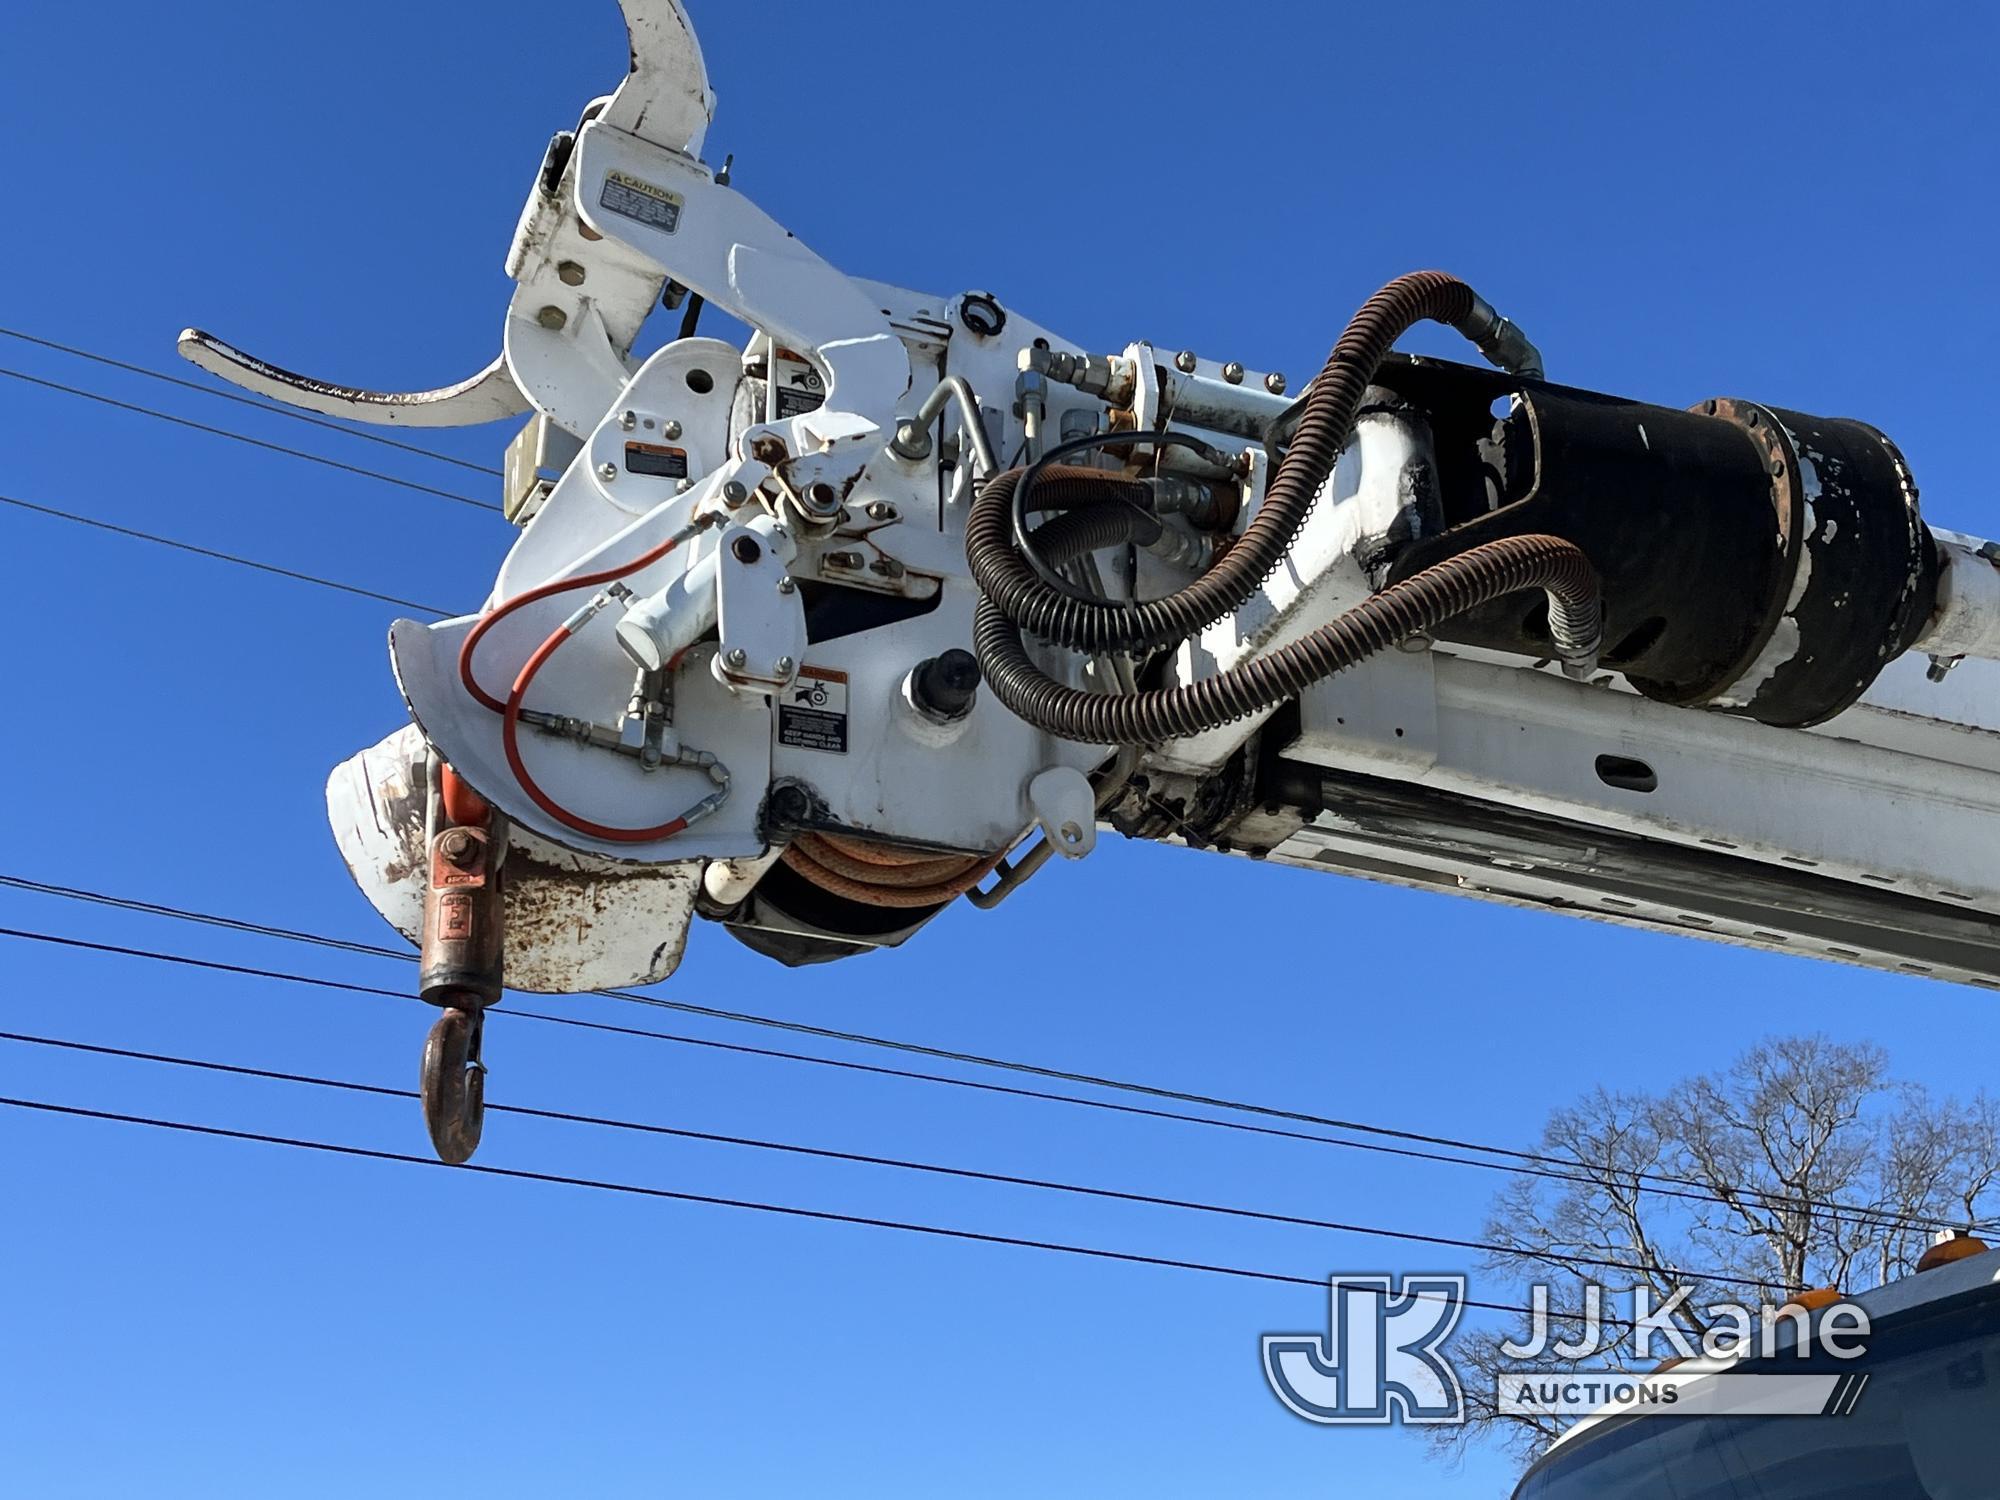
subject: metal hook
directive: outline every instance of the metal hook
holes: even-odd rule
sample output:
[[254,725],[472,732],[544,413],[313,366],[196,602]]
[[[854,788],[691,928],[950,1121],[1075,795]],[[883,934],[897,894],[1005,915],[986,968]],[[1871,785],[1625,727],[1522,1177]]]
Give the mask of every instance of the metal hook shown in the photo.
[[438,1158],[447,1164],[460,1165],[471,1158],[478,1146],[483,1125],[483,1081],[486,1070],[479,1059],[484,1013],[479,1007],[468,1008],[446,1007],[431,1029],[423,1051],[420,1088],[425,1121]]

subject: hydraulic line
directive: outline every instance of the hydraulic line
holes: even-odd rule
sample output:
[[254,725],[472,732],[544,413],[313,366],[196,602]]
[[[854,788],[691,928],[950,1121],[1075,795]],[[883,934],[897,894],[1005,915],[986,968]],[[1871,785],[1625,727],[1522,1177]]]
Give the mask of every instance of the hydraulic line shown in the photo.
[[516,680],[502,710],[502,740],[505,756],[520,786],[542,810],[571,829],[608,842],[645,843],[673,837],[718,808],[728,793],[727,774],[711,756],[701,762],[719,788],[675,817],[657,825],[641,828],[619,827],[597,823],[567,809],[542,788],[529,771],[519,748],[520,717],[526,692],[547,661],[591,619],[612,601],[611,593],[600,594],[564,622],[532,653]]
[[[1373,373],[1399,337],[1421,319],[1436,320],[1477,338],[1485,305],[1464,282],[1442,272],[1422,271],[1396,278],[1368,299],[1344,330],[1307,395],[1291,442],[1271,481],[1265,498],[1243,533],[1209,571],[1171,595],[1137,604],[1078,600],[1046,585],[1017,549],[1012,531],[1013,486],[995,479],[980,492],[967,523],[967,558],[982,594],[997,612],[1037,637],[1079,652],[1142,651],[1173,646],[1240,607],[1275,570],[1295,539],[1349,437]],[[1065,503],[1064,483],[1050,470],[1034,492],[1038,507],[1055,508]]]
[[461,683],[473,699],[502,717],[502,743],[506,759],[520,786],[542,810],[570,829],[612,843],[647,843],[674,836],[717,808],[727,793],[727,772],[711,757],[684,759],[684,763],[702,765],[719,788],[667,822],[644,828],[615,827],[584,818],[560,804],[532,777],[519,748],[519,731],[525,695],[532,682],[556,651],[614,600],[611,592],[600,593],[557,628],[527,659],[504,702],[486,691],[477,681],[474,658],[478,644],[493,626],[526,606],[557,595],[599,585],[611,585],[660,561],[712,522],[706,517],[688,523],[651,549],[624,564],[534,587],[502,603],[475,624],[462,641],[457,661]]
[[[1021,627],[983,597],[975,610],[974,642],[986,680],[1002,703],[1020,718],[1055,736],[1088,744],[1147,744],[1198,734],[1284,702],[1314,683],[1482,604],[1520,590],[1539,587],[1549,594],[1551,634],[1567,665],[1577,665],[1594,655],[1599,626],[1596,573],[1579,547],[1555,536],[1530,535],[1487,543],[1440,563],[1371,597],[1291,645],[1210,678],[1173,688],[1114,695],[1079,690],[1048,677],[1026,654]],[[1043,540],[1051,558],[1060,554]]]
[[1047,468],[1057,459],[1114,446],[1182,447],[1194,451],[1218,465],[1227,465],[1228,457],[1203,440],[1178,432],[1134,433],[1115,431],[1088,434],[1059,444],[1029,464],[1008,490],[1010,523],[1016,552],[1025,559],[1044,585],[1083,605],[1121,609],[1137,608],[1139,601],[1106,599],[1079,590],[1046,563],[1026,523],[1032,494],[1035,509],[1062,509],[1080,503],[1095,504],[1105,498],[1118,499],[1141,518],[1131,541],[1150,547],[1163,533],[1143,486],[1087,468],[1060,469],[1073,481],[1057,494],[1044,498],[1039,487]]
[[476,622],[462,642],[458,657],[459,677],[469,696],[496,714],[505,712],[505,702],[484,690],[476,679],[474,656],[481,639],[496,625],[525,606],[565,593],[609,584],[654,565],[711,523],[714,517],[704,517],[686,525],[637,558],[617,566],[540,585],[503,602]]
[[812,856],[827,867],[850,878],[909,888],[919,887],[960,874],[970,864],[981,862],[973,857],[953,854],[930,856],[911,851],[883,847],[829,832],[810,836]]
[[943,905],[978,885],[998,864],[1002,854],[987,856],[944,855],[886,847],[827,833],[805,833],[794,839],[782,855],[785,864],[806,880],[833,895],[863,904],[890,909],[912,909]]
[[[1492,542],[1447,560],[1371,598],[1289,646],[1215,676],[1174,688],[1110,695],[1076,689],[1045,674],[1028,655],[1023,632],[1070,650],[1100,655],[1174,646],[1242,605],[1282,561],[1350,436],[1369,381],[1396,339],[1420,318],[1449,324],[1488,350],[1501,320],[1466,284],[1442,272],[1416,272],[1390,282],[1367,301],[1342,333],[1304,400],[1289,444],[1254,517],[1204,574],[1174,593],[1153,601],[1095,600],[1051,582],[1050,570],[1102,546],[1153,540],[1160,522],[1146,511],[1145,486],[1088,469],[1031,467],[998,475],[982,488],[967,520],[967,555],[981,593],[973,633],[983,672],[996,695],[1016,716],[1057,737],[1092,744],[1137,745],[1190,736],[1270,708],[1381,650],[1509,593],[1536,587],[1548,593],[1550,636],[1567,672],[1577,676],[1594,666],[1601,628],[1597,576],[1580,548],[1555,536],[1535,535]],[[1061,513],[1025,535],[1023,518],[1030,509]]]

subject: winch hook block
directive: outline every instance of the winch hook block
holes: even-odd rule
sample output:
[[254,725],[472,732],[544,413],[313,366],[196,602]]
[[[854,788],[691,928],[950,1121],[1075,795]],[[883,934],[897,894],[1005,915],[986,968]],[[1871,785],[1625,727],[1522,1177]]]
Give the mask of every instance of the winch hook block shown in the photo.
[[425,1122],[438,1158],[452,1166],[470,1160],[480,1141],[483,1124],[485,1067],[480,1059],[484,1012],[503,994],[504,910],[501,881],[506,841],[506,821],[434,754],[431,759],[427,874],[421,938],[419,994],[442,1010],[425,1041],[420,1076],[420,1095]]

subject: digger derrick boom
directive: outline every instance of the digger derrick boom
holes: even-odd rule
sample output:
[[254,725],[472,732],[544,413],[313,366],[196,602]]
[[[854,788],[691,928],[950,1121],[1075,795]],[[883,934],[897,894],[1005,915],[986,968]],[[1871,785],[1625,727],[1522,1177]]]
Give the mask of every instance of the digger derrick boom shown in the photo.
[[[392,425],[448,425],[527,415],[507,455],[504,512],[520,530],[485,604],[452,621],[395,623],[390,655],[412,722],[334,771],[327,793],[337,844],[369,900],[426,954],[426,992],[445,1011],[424,1074],[439,1150],[460,1160],[477,1138],[480,1014],[500,987],[563,992],[667,978],[698,914],[787,965],[813,964],[903,942],[961,895],[988,909],[1053,861],[1086,858],[1102,830],[2000,989],[2000,708],[2000,577],[1993,544],[1931,529],[1902,455],[1873,428],[1729,397],[1675,410],[1552,383],[1527,335],[1456,277],[1417,272],[1370,297],[1311,383],[1135,342],[1114,353],[1079,346],[991,293],[893,289],[834,269],[700,158],[715,102],[691,27],[676,0],[625,0],[632,69],[535,163],[506,267],[516,283],[496,360],[474,378],[430,392],[376,392],[295,375],[191,329],[182,352],[246,388],[317,411]],[[1393,355],[1395,337],[1423,318],[1456,328],[1487,366]],[[681,309],[682,335],[640,360],[634,340],[660,304]],[[749,325],[742,348],[696,331],[704,303]]]

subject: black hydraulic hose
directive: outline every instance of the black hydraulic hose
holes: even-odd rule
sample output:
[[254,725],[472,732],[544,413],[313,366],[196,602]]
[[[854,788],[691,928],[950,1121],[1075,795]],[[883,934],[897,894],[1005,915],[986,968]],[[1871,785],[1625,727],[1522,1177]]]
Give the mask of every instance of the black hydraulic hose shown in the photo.
[[[994,599],[1011,618],[1013,614],[1004,601],[1051,600],[1056,610],[1029,611],[1035,623],[1023,621],[1035,637],[1094,655],[1126,650],[1105,622],[1113,611],[1070,597],[1042,582],[1033,565],[1013,544],[1014,499],[1027,471],[1012,468],[986,482],[967,519],[967,551],[983,598]],[[1046,566],[1058,566],[1085,552],[1135,539],[1128,528],[1150,520],[1153,537],[1160,531],[1145,484],[1094,469],[1054,464],[1039,471],[1033,490],[1036,509],[1060,512],[1055,522],[1043,522],[1026,541],[1028,550]],[[1074,517],[1095,517],[1089,527],[1105,539],[1060,557],[1055,544],[1062,533],[1050,529]],[[1059,633],[1043,626],[1056,615],[1083,622],[1085,628]],[[1003,561],[981,572],[980,556]]]
[[[1574,543],[1549,535],[1526,535],[1489,542],[1441,562],[1369,598],[1296,642],[1215,676],[1177,687],[1114,695],[1078,690],[1049,677],[1027,656],[1020,625],[1006,617],[991,598],[981,598],[975,612],[974,643],[986,681],[1002,703],[1022,719],[1057,737],[1088,744],[1137,745],[1190,736],[1267,709],[1384,649],[1492,600],[1532,587],[1549,594],[1551,635],[1566,654],[1581,657],[1593,651],[1598,629],[1598,585],[1595,570]],[[1052,560],[1111,531],[1124,507],[1066,515],[1038,529],[1037,541]],[[1107,518],[1103,530],[1087,523],[1094,515]]]
[[[1083,502],[1038,525],[1026,538],[1028,547],[1057,568],[1079,557],[1101,549],[1135,543],[1144,546],[1158,539],[1164,529],[1155,515],[1120,490],[1130,482],[1105,482],[1108,477],[1095,471],[1079,471],[1091,474],[1096,482],[1078,489]],[[1143,487],[1131,483],[1129,488],[1143,494]]]
[[[1114,446],[1185,447],[1222,466],[1229,462],[1228,456],[1199,438],[1176,432],[1135,433],[1115,431],[1090,433],[1060,444],[1026,467],[1010,490],[1009,509],[1015,550],[1030,566],[1044,585],[1081,604],[1123,609],[1135,608],[1140,601],[1099,598],[1076,589],[1045,563],[1027,525],[1027,514],[1041,505],[1029,503],[1043,473],[1061,459],[1080,453]],[[1151,512],[1143,510],[1143,498],[1135,498],[1128,483],[1100,484],[1098,494],[1120,501],[1146,517],[1140,532],[1129,539],[1148,546],[1161,531]],[[1080,471],[1086,476],[1098,473],[1087,469]],[[1097,474],[1100,482],[1112,476]]]
[[[1419,320],[1430,319],[1472,332],[1481,303],[1467,284],[1443,272],[1422,271],[1396,278],[1368,299],[1344,330],[1307,395],[1294,435],[1262,502],[1243,533],[1208,571],[1176,593],[1139,604],[1092,602],[1069,597],[1043,583],[1014,545],[1012,500],[1018,475],[999,475],[982,489],[967,520],[967,559],[981,592],[994,610],[1036,636],[1080,652],[1143,651],[1175,644],[1240,607],[1273,572],[1288,551],[1349,438],[1369,381],[1397,339]],[[1062,506],[1057,470],[1048,470],[1034,487],[1037,509]],[[1075,484],[1107,482],[1094,470]]]

